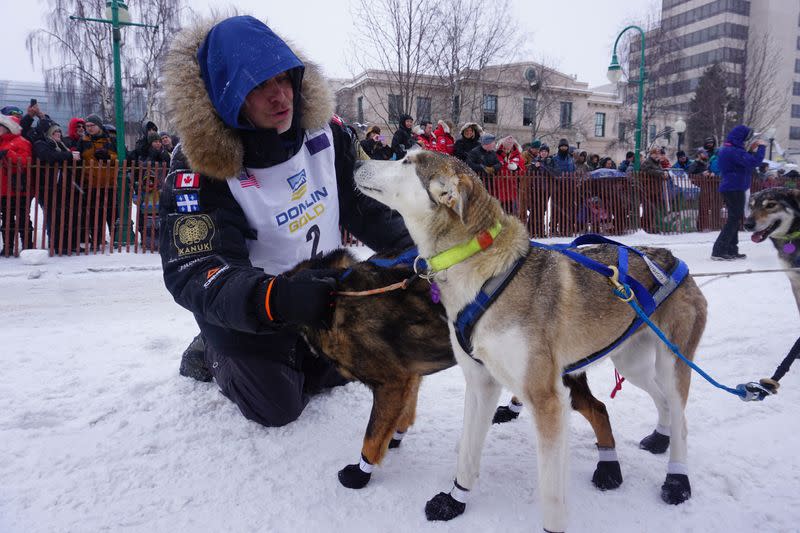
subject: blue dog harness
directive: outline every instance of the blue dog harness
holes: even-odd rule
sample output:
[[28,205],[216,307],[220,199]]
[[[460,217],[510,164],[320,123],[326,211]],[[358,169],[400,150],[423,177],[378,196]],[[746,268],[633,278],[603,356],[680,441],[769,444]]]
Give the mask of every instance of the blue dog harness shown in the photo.
[[[667,273],[641,251],[596,234],[588,234],[577,238],[569,244],[551,245],[531,241],[529,246],[558,252],[608,278],[617,285],[623,284],[629,286],[632,293],[630,297],[635,297],[643,311],[648,317],[672,294],[685,278],[688,273],[688,265],[678,258],[671,272]],[[474,357],[471,336],[479,319],[502,292],[519,269],[526,258],[527,254],[506,272],[487,281],[483,286],[474,300],[460,311],[454,323],[456,336],[462,349],[476,361],[481,361]],[[561,375],[566,375],[602,358],[617,347],[635,332],[645,322],[638,314],[626,331],[608,346],[564,368]],[[611,267],[587,257],[577,251],[579,245],[612,244],[618,248],[618,263],[616,267]],[[628,264],[629,252],[637,254],[644,260],[657,283],[651,294],[640,282],[628,275]]]

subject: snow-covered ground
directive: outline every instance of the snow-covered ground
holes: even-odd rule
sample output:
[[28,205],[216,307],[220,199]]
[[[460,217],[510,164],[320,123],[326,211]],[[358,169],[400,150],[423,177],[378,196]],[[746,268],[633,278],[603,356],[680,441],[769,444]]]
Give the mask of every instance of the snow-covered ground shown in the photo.
[[[365,490],[346,490],[337,482],[337,469],[357,460],[371,402],[367,388],[355,383],[315,397],[299,420],[284,428],[265,428],[246,420],[214,386],[177,376],[180,354],[197,330],[190,314],[177,306],[162,285],[158,256],[118,255],[53,259],[40,266],[25,266],[20,260],[0,258],[0,531],[4,533],[132,531],[151,532],[339,532],[442,532],[537,531],[540,525],[536,484],[535,439],[528,410],[514,423],[492,427],[484,452],[481,479],[464,516],[448,523],[427,523],[422,510],[427,499],[450,486],[455,467],[455,448],[462,421],[463,377],[457,367],[427,378],[421,389],[417,422],[399,449],[391,451]],[[578,414],[572,414],[569,504],[571,532],[637,532],[798,531],[800,475],[796,455],[800,441],[800,365],[784,378],[780,394],[761,403],[745,403],[695,377],[688,407],[692,500],[676,508],[663,504],[659,496],[667,459],[638,450],[637,442],[654,428],[655,410],[647,395],[627,384],[614,401],[607,397],[613,385],[613,369],[607,361],[588,371],[593,390],[609,407],[625,479],[620,489],[602,494],[589,482],[597,460],[591,428]],[[709,321],[696,360],[721,382],[731,385],[769,375],[798,336],[798,313],[784,273],[698,279],[709,301]],[[755,245],[740,235],[747,262],[715,263],[708,259],[715,234],[654,237],[641,233],[621,239],[630,244],[664,244],[687,261],[694,273],[750,268],[779,268],[770,244]]]

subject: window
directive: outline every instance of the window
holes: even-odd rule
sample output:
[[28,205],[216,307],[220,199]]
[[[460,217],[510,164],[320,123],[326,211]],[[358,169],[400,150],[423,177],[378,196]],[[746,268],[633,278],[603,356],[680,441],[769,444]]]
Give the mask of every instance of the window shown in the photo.
[[400,95],[388,94],[388,105],[389,123],[399,123],[399,118],[402,113],[402,99]]
[[359,96],[357,99],[357,122],[362,123],[364,122],[363,99],[363,96]]
[[791,117],[794,118],[800,118],[800,105],[794,104],[792,104],[791,109]]
[[565,129],[571,128],[572,124],[572,102],[560,102],[560,128]]
[[605,137],[606,117],[606,113],[595,113],[595,131],[594,133],[595,137]]
[[498,99],[497,95],[484,95],[483,102],[483,122],[487,124],[497,124]]
[[626,124],[621,122],[618,125],[618,140],[622,142],[626,142]]
[[796,96],[800,96],[800,82],[794,82],[793,85],[793,95]]
[[789,138],[792,140],[800,140],[800,127],[790,127]]
[[799,51],[800,49],[800,35],[799,37],[798,35],[797,40],[796,46]]
[[529,126],[533,124],[535,120],[536,108],[536,100],[532,98],[523,98],[523,126]]
[[420,123],[424,121],[431,121],[431,97],[417,97],[416,103],[417,113],[417,121]]
[[649,124],[648,127],[648,144],[652,144],[655,141],[657,133],[657,126],[654,124]]
[[800,73],[800,59],[795,59],[795,73]]

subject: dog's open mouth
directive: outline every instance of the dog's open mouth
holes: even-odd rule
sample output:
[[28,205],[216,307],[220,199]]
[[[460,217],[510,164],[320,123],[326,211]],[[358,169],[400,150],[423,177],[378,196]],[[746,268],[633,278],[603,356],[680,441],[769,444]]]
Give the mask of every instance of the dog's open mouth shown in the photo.
[[782,221],[778,220],[765,229],[760,231],[754,232],[751,237],[751,240],[756,243],[759,243],[763,241],[774,231],[778,228]]

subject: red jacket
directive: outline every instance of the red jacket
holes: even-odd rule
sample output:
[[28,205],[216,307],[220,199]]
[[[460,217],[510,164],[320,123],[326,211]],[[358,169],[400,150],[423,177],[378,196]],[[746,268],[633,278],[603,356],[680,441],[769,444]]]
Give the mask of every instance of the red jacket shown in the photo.
[[11,190],[7,172],[9,161],[12,166],[12,173],[16,174],[16,165],[22,165],[23,167],[27,164],[27,160],[32,157],[32,146],[30,142],[19,134],[8,133],[0,136],[0,151],[7,151],[5,157],[0,160],[0,197],[13,196],[18,196],[19,193],[15,190]]
[[436,141],[434,149],[436,151],[450,155],[454,155],[454,149],[455,141],[453,137],[450,133],[449,128],[446,124],[439,120],[438,127],[434,130],[434,134]]
[[427,150],[437,151],[437,140],[433,133],[429,137],[423,134],[418,136],[418,140],[422,143],[422,147]]

